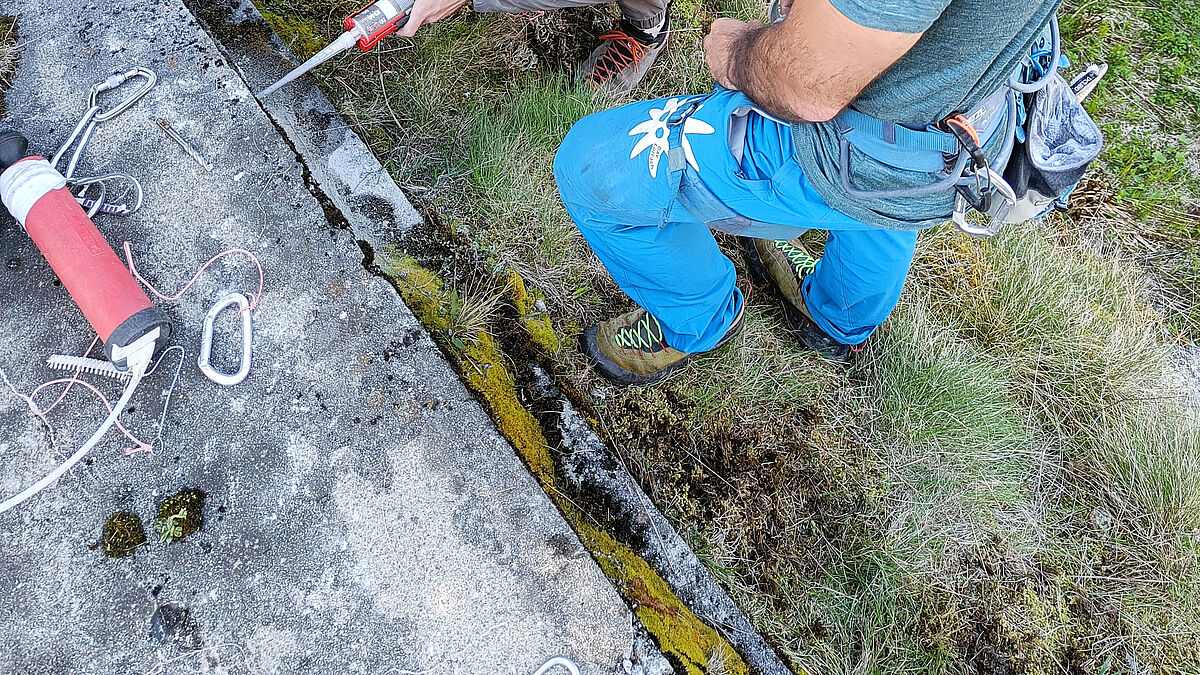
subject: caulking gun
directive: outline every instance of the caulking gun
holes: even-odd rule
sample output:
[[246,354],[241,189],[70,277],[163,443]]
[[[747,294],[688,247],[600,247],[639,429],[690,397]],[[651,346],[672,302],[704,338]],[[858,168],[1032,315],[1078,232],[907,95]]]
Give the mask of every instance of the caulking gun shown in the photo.
[[105,352],[114,368],[129,372],[129,380],[121,396],[101,425],[74,454],[45,476],[19,493],[0,502],[0,514],[15,507],[55,481],[84,457],[114,424],[131,399],[155,352],[161,348],[172,331],[166,313],[153,305],[97,229],[67,186],[67,178],[43,157],[27,155],[27,139],[16,131],[0,134],[0,196],[4,205],[24,228],[103,341]]
[[267,96],[338,54],[356,45],[364,52],[368,51],[376,45],[381,39],[394,32],[406,23],[413,5],[413,0],[378,0],[351,15],[344,20],[345,32],[334,41],[305,62],[278,81],[258,94],[260,98]]

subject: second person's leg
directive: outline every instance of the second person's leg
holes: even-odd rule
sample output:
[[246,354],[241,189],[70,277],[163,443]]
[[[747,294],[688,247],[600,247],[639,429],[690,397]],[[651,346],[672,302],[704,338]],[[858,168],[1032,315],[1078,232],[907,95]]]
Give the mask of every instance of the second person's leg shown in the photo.
[[[600,44],[581,66],[581,77],[614,96],[624,95],[638,85],[665,45],[669,28],[668,12],[669,0],[617,0],[622,19],[614,29],[600,36]],[[533,11],[546,11],[603,4],[611,0],[472,0],[475,11],[516,14]]]

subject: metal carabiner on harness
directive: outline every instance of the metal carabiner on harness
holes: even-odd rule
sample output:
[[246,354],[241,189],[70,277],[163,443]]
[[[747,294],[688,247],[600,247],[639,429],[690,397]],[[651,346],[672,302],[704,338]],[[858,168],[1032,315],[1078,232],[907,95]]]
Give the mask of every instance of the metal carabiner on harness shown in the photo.
[[[998,233],[1010,211],[1017,201],[1015,192],[1009,183],[991,167],[985,167],[984,171],[985,175],[984,180],[990,187],[992,193],[988,200],[987,208],[980,208],[964,195],[965,190],[958,190],[955,197],[952,219],[955,225],[963,232],[969,235],[986,238],[994,236]],[[986,226],[972,224],[967,219],[967,210],[977,210],[990,218]]]
[[[225,386],[233,386],[245,380],[251,367],[252,347],[252,324],[248,298],[244,294],[235,292],[218,301],[205,315],[198,365],[203,374],[215,383]],[[223,373],[213,368],[210,363],[212,348],[215,319],[225,308],[237,304],[242,321],[242,339],[241,362],[239,369],[234,373]]]

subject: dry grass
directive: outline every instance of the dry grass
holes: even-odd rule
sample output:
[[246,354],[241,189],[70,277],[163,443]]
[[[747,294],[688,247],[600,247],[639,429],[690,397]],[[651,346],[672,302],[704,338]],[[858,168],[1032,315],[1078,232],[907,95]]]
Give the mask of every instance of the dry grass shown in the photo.
[[0,91],[6,90],[11,84],[16,72],[20,57],[20,51],[18,29],[16,17],[0,17]]

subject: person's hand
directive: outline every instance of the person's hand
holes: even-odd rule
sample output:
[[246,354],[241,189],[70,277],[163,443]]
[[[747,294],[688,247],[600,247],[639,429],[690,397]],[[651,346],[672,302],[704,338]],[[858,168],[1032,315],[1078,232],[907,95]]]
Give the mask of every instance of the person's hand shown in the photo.
[[422,26],[436,22],[452,14],[466,4],[468,0],[415,0],[406,24],[397,31],[397,35],[405,37],[413,37],[418,29]]
[[738,84],[732,76],[732,65],[735,59],[746,57],[735,53],[746,34],[763,28],[764,24],[758,21],[744,22],[729,18],[718,18],[711,25],[709,32],[702,41],[706,60],[712,77],[723,87],[733,90],[738,89]]

